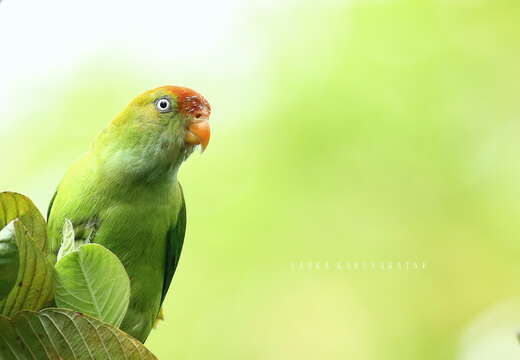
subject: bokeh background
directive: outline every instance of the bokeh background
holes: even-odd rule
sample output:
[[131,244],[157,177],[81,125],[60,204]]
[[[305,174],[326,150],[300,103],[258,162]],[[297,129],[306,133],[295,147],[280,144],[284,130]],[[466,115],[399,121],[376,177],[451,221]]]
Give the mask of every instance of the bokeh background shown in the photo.
[[3,1],[0,5],[0,189],[25,193],[44,211],[55,188],[69,164],[87,150],[91,140],[137,93],[162,84],[188,85],[204,94],[212,105],[212,142],[205,155],[193,155],[180,172],[188,204],[188,232],[182,260],[165,306],[166,318],[146,344],[161,359],[454,359],[459,360],[518,359],[520,351],[515,335],[520,328],[520,8],[515,0],[423,0],[277,1],[201,0],[196,2],[164,1]]

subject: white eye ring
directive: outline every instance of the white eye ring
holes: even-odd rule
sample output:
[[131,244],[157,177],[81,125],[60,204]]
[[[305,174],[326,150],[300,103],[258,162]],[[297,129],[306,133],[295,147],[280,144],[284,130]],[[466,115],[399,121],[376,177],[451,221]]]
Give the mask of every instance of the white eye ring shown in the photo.
[[166,98],[163,98],[156,101],[156,107],[158,111],[162,113],[169,112],[171,109],[171,104],[170,100]]

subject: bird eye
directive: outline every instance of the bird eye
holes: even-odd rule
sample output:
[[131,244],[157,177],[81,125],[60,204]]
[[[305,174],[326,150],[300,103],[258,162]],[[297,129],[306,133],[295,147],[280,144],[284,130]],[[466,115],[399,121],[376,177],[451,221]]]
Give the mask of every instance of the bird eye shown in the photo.
[[156,103],[156,107],[158,111],[162,113],[169,112],[171,109],[171,103],[169,99],[163,98],[161,99],[159,99]]

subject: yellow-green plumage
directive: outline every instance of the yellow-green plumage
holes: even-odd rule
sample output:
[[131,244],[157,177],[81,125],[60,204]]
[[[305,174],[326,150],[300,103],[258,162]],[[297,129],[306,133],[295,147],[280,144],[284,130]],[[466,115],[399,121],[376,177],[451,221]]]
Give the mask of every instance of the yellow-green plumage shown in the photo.
[[[181,187],[177,180],[177,174],[179,167],[192,151],[196,141],[185,141],[193,138],[190,125],[206,121],[209,114],[209,106],[202,96],[186,88],[162,87],[145,93],[137,98],[97,137],[88,153],[68,170],[59,186],[49,210],[49,232],[52,252],[56,254],[61,242],[61,232],[65,219],[70,219],[75,227],[78,240],[90,237],[91,241],[105,246],[117,255],[125,266],[131,282],[131,295],[129,308],[121,328],[144,343],[158,314],[178,262],[183,243],[186,220],[185,205]],[[158,101],[168,98],[171,108],[167,111],[162,112]]]

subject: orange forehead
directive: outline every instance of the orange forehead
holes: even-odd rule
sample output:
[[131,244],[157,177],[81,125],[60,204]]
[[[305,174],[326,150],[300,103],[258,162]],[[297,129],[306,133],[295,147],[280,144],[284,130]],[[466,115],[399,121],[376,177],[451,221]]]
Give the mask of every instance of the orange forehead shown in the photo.
[[162,88],[169,92],[177,98],[178,107],[180,112],[188,115],[192,115],[199,112],[205,112],[210,113],[211,109],[210,105],[204,97],[190,88],[175,86],[165,86]]

